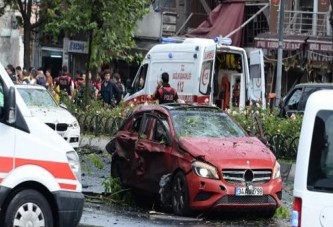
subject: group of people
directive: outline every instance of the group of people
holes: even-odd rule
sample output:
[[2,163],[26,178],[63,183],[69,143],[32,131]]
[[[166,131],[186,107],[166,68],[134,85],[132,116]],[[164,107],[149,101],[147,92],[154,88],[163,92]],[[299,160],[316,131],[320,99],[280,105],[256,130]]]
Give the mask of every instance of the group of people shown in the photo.
[[[57,101],[60,101],[60,93],[63,92],[78,102],[82,102],[84,92],[86,85],[85,81],[86,77],[85,73],[78,71],[76,73],[75,80],[68,71],[67,66],[63,66],[58,77],[53,78],[50,69],[48,69],[44,72],[42,68],[35,69],[32,66],[29,70],[23,69],[18,65],[15,69],[13,65],[9,64],[6,68],[7,73],[15,84],[36,84],[44,86],[54,94]],[[102,99],[104,104],[112,107],[118,105],[121,101],[125,94],[125,87],[121,80],[121,77],[119,73],[111,73],[111,71],[107,69],[97,75],[94,80],[90,80],[88,91],[90,91],[91,96],[96,99]],[[165,71],[161,76],[161,81],[159,81],[156,90],[153,95],[153,98],[159,100],[160,104],[178,101],[178,95],[176,89],[172,88],[169,83],[169,75]],[[90,73],[88,78],[92,79]]]
[[44,72],[42,68],[35,69],[34,67],[29,68],[29,70],[23,69],[19,66],[14,67],[12,64],[8,64],[6,68],[6,70],[8,74],[14,83],[15,84],[38,84],[46,87],[47,88],[53,88],[53,79],[50,70],[46,70],[44,75]]

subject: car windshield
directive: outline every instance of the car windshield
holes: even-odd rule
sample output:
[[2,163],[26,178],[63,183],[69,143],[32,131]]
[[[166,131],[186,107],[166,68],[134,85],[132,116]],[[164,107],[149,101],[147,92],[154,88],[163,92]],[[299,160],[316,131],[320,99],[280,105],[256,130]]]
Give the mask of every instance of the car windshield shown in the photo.
[[32,106],[47,107],[55,107],[58,105],[57,104],[47,90],[42,89],[22,88],[18,88],[18,90],[20,94],[24,100],[27,106],[32,107]]
[[178,137],[215,137],[219,138],[234,137],[241,137],[246,136],[244,132],[228,115],[222,112],[218,111],[196,110],[172,110],[171,113],[175,132]]

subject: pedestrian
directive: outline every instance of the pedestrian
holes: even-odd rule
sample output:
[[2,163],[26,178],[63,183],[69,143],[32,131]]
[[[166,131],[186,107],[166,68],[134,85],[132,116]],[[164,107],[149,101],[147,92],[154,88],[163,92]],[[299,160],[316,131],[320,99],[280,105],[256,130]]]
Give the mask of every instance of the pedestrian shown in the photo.
[[115,82],[115,83],[120,93],[120,99],[122,99],[125,94],[125,86],[122,84],[120,74],[118,73],[114,73],[114,77],[113,75]]
[[72,79],[68,71],[68,69],[66,65],[65,64],[62,68],[62,71],[60,76],[55,79],[55,88],[58,84],[60,89],[60,90],[65,92],[68,96],[73,97],[74,89],[74,87]]
[[46,85],[47,81],[46,80],[46,76],[45,76],[42,68],[40,66],[37,71],[36,84],[46,87],[47,87]]
[[104,76],[104,80],[102,83],[101,87],[101,91],[100,91],[102,99],[104,103],[110,106],[114,106],[114,105],[118,104],[119,98],[120,97],[118,88],[117,87],[113,81],[111,79],[111,74],[110,70],[105,70],[103,74]]
[[53,91],[53,78],[51,72],[50,68],[49,70],[48,68],[45,73],[46,75],[45,74],[46,78],[46,87],[51,91]]
[[30,84],[30,77],[29,72],[25,69],[23,69],[23,73],[22,84]]
[[7,72],[14,84],[17,84],[18,82],[17,77],[15,73],[15,68],[12,66],[14,65],[8,64],[6,68],[6,70]]
[[24,77],[22,69],[20,66],[16,66],[15,70],[16,70],[17,79],[17,83],[20,84],[24,83],[23,82],[23,77]]
[[167,72],[163,72],[161,76],[162,81],[158,81],[158,84],[155,92],[153,96],[154,98],[159,100],[159,104],[170,103],[174,103],[172,102],[178,101],[178,95],[176,89],[172,88],[169,83],[169,75]]
[[30,71],[30,77],[29,84],[35,85],[36,83],[37,85],[37,78],[36,80],[37,76],[37,71],[36,69],[32,67]]

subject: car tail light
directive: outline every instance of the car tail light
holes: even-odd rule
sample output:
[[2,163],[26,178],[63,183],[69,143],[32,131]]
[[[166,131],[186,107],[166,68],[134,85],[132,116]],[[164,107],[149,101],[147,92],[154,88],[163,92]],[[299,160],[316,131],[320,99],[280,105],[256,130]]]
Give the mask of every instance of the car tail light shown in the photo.
[[297,197],[294,197],[293,208],[291,220],[291,226],[294,227],[301,227],[301,215],[302,203],[302,199]]

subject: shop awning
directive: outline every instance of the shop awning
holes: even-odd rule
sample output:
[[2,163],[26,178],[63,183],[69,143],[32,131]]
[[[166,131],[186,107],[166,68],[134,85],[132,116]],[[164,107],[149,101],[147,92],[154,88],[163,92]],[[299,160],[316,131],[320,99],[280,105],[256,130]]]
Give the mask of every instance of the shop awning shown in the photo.
[[[283,40],[283,50],[300,50],[301,46],[306,38],[307,40],[308,45],[309,43],[308,50],[312,51],[325,52],[333,52],[332,44],[332,40],[331,37],[320,37],[322,38],[314,37],[310,37],[306,35],[284,35]],[[278,35],[276,34],[267,33],[263,33],[258,35],[255,39],[255,46],[258,48],[268,49],[272,49],[277,50],[278,48]]]
[[[225,1],[218,5],[210,14],[207,19],[203,22],[196,28],[184,36],[189,37],[214,38],[218,36],[225,36],[229,34],[233,31],[241,26],[244,20],[245,6],[245,1]],[[230,37],[232,40],[232,45],[237,46],[243,46],[243,39],[242,30],[234,34]]]

